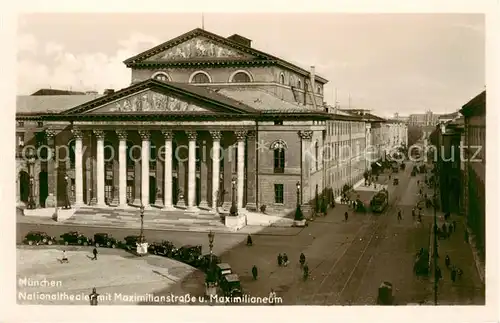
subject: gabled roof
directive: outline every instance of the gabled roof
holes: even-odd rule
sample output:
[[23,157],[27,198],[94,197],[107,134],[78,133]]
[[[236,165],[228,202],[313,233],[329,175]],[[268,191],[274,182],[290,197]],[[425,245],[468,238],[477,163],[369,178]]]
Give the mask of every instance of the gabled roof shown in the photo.
[[[264,62],[270,64],[275,64],[294,71],[304,76],[310,77],[310,72],[296,65],[277,57],[244,45],[240,43],[199,28],[197,28],[190,31],[170,40],[125,60],[124,63],[127,67],[133,67],[141,64],[145,64],[144,60],[153,56],[167,49],[175,46],[197,36],[202,36],[220,43],[237,50],[248,54],[254,56],[254,58],[246,61],[251,62]],[[205,63],[215,60],[212,58],[204,58],[191,63]],[[328,80],[316,74],[315,77],[316,81],[327,84]],[[246,60],[236,59],[236,61],[244,61]],[[162,62],[162,64],[169,64],[166,62]],[[228,58],[223,59],[227,62]]]
[[486,104],[486,90],[481,93],[472,99],[467,103],[464,105],[460,111],[464,116],[471,116],[485,114]]
[[[174,94],[199,102],[207,103],[226,112],[249,114],[254,114],[259,112],[247,105],[217,93],[207,88],[181,83],[164,82],[153,79],[148,79],[110,94],[85,103],[64,112],[61,114],[80,114],[122,98],[136,93],[142,90],[151,89],[167,94]],[[190,114],[193,112],[183,112],[183,114]]]

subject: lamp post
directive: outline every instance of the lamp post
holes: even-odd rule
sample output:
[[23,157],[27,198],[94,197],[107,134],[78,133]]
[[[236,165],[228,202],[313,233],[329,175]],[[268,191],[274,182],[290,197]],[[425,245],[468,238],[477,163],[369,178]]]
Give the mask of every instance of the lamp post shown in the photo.
[[296,221],[300,221],[303,220],[303,214],[301,210],[300,203],[300,193],[301,185],[299,181],[296,184],[297,203],[296,206],[295,219]]
[[28,153],[27,159],[28,163],[29,179],[29,189],[28,206],[27,204],[28,209],[33,209],[37,206],[35,204],[33,195],[34,191],[34,180],[33,176],[34,170],[35,156],[32,150],[31,149]]
[[68,193],[69,185],[69,177],[66,173],[64,177],[65,183],[65,197],[64,202],[65,200],[65,204],[64,208],[67,209],[71,209],[71,207],[69,199],[69,191]]
[[206,290],[205,292],[206,296],[211,296],[216,294],[216,285],[215,274],[213,266],[213,247],[214,237],[215,235],[213,231],[210,231],[208,234],[209,243],[210,255],[209,263],[209,267],[207,271],[206,282]]
[[230,210],[230,215],[233,216],[237,216],[238,214],[238,210],[237,210],[235,198],[236,198],[236,179],[237,178],[233,177],[232,182],[232,200]]
[[145,239],[144,238],[143,229],[143,225],[144,211],[145,209],[143,205],[141,203],[140,210],[140,215],[141,223],[140,232],[139,241],[140,243],[144,243]]
[[209,265],[210,267],[209,271],[211,274],[212,270],[212,265],[213,251],[213,247],[214,237],[215,235],[213,231],[210,231],[208,234],[209,243],[210,257]]

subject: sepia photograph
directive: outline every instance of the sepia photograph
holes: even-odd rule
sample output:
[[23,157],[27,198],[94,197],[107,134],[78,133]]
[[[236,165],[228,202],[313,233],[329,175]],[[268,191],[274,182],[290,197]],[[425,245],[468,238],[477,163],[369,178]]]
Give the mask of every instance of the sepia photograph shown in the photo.
[[486,30],[485,13],[111,13],[39,13],[20,13],[17,18],[17,76],[15,113],[16,281],[15,302],[19,305],[68,305],[91,306],[135,305],[173,306],[437,306],[486,304]]

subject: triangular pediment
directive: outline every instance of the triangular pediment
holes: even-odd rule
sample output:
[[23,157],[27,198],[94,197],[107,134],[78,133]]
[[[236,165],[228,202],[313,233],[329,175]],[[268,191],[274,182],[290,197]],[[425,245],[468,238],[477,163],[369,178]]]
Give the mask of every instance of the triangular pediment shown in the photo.
[[193,60],[216,59],[252,59],[255,57],[251,55],[230,47],[214,40],[202,36],[198,36],[187,40],[150,57],[144,61],[172,61]]
[[139,113],[141,112],[150,113],[159,112],[157,113],[180,112],[214,112],[209,109],[196,104],[191,103],[178,97],[161,93],[149,89],[116,100],[110,103],[105,104],[90,111],[85,112],[88,113],[96,114],[109,113]]

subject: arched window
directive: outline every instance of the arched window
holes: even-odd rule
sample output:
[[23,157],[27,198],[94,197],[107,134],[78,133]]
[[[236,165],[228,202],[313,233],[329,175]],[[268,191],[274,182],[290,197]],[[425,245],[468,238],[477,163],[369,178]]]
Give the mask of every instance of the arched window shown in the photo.
[[158,72],[154,74],[153,74],[152,78],[156,80],[163,81],[161,82],[166,82],[170,81],[170,78],[167,73],[163,72]]
[[300,90],[302,87],[302,85],[301,80],[298,80],[297,82],[297,86]]
[[279,80],[280,84],[285,84],[285,77],[283,73],[281,73],[280,76]]
[[321,94],[321,86],[317,86],[317,93],[320,94]]
[[246,83],[251,82],[251,78],[249,74],[248,73],[243,71],[239,71],[232,76],[231,81],[231,82],[238,83]]
[[276,140],[270,145],[270,149],[274,151],[274,173],[284,173],[285,163],[285,152],[287,148],[287,143],[282,140]]
[[208,73],[200,71],[192,74],[189,81],[191,83],[211,83],[211,79]]

